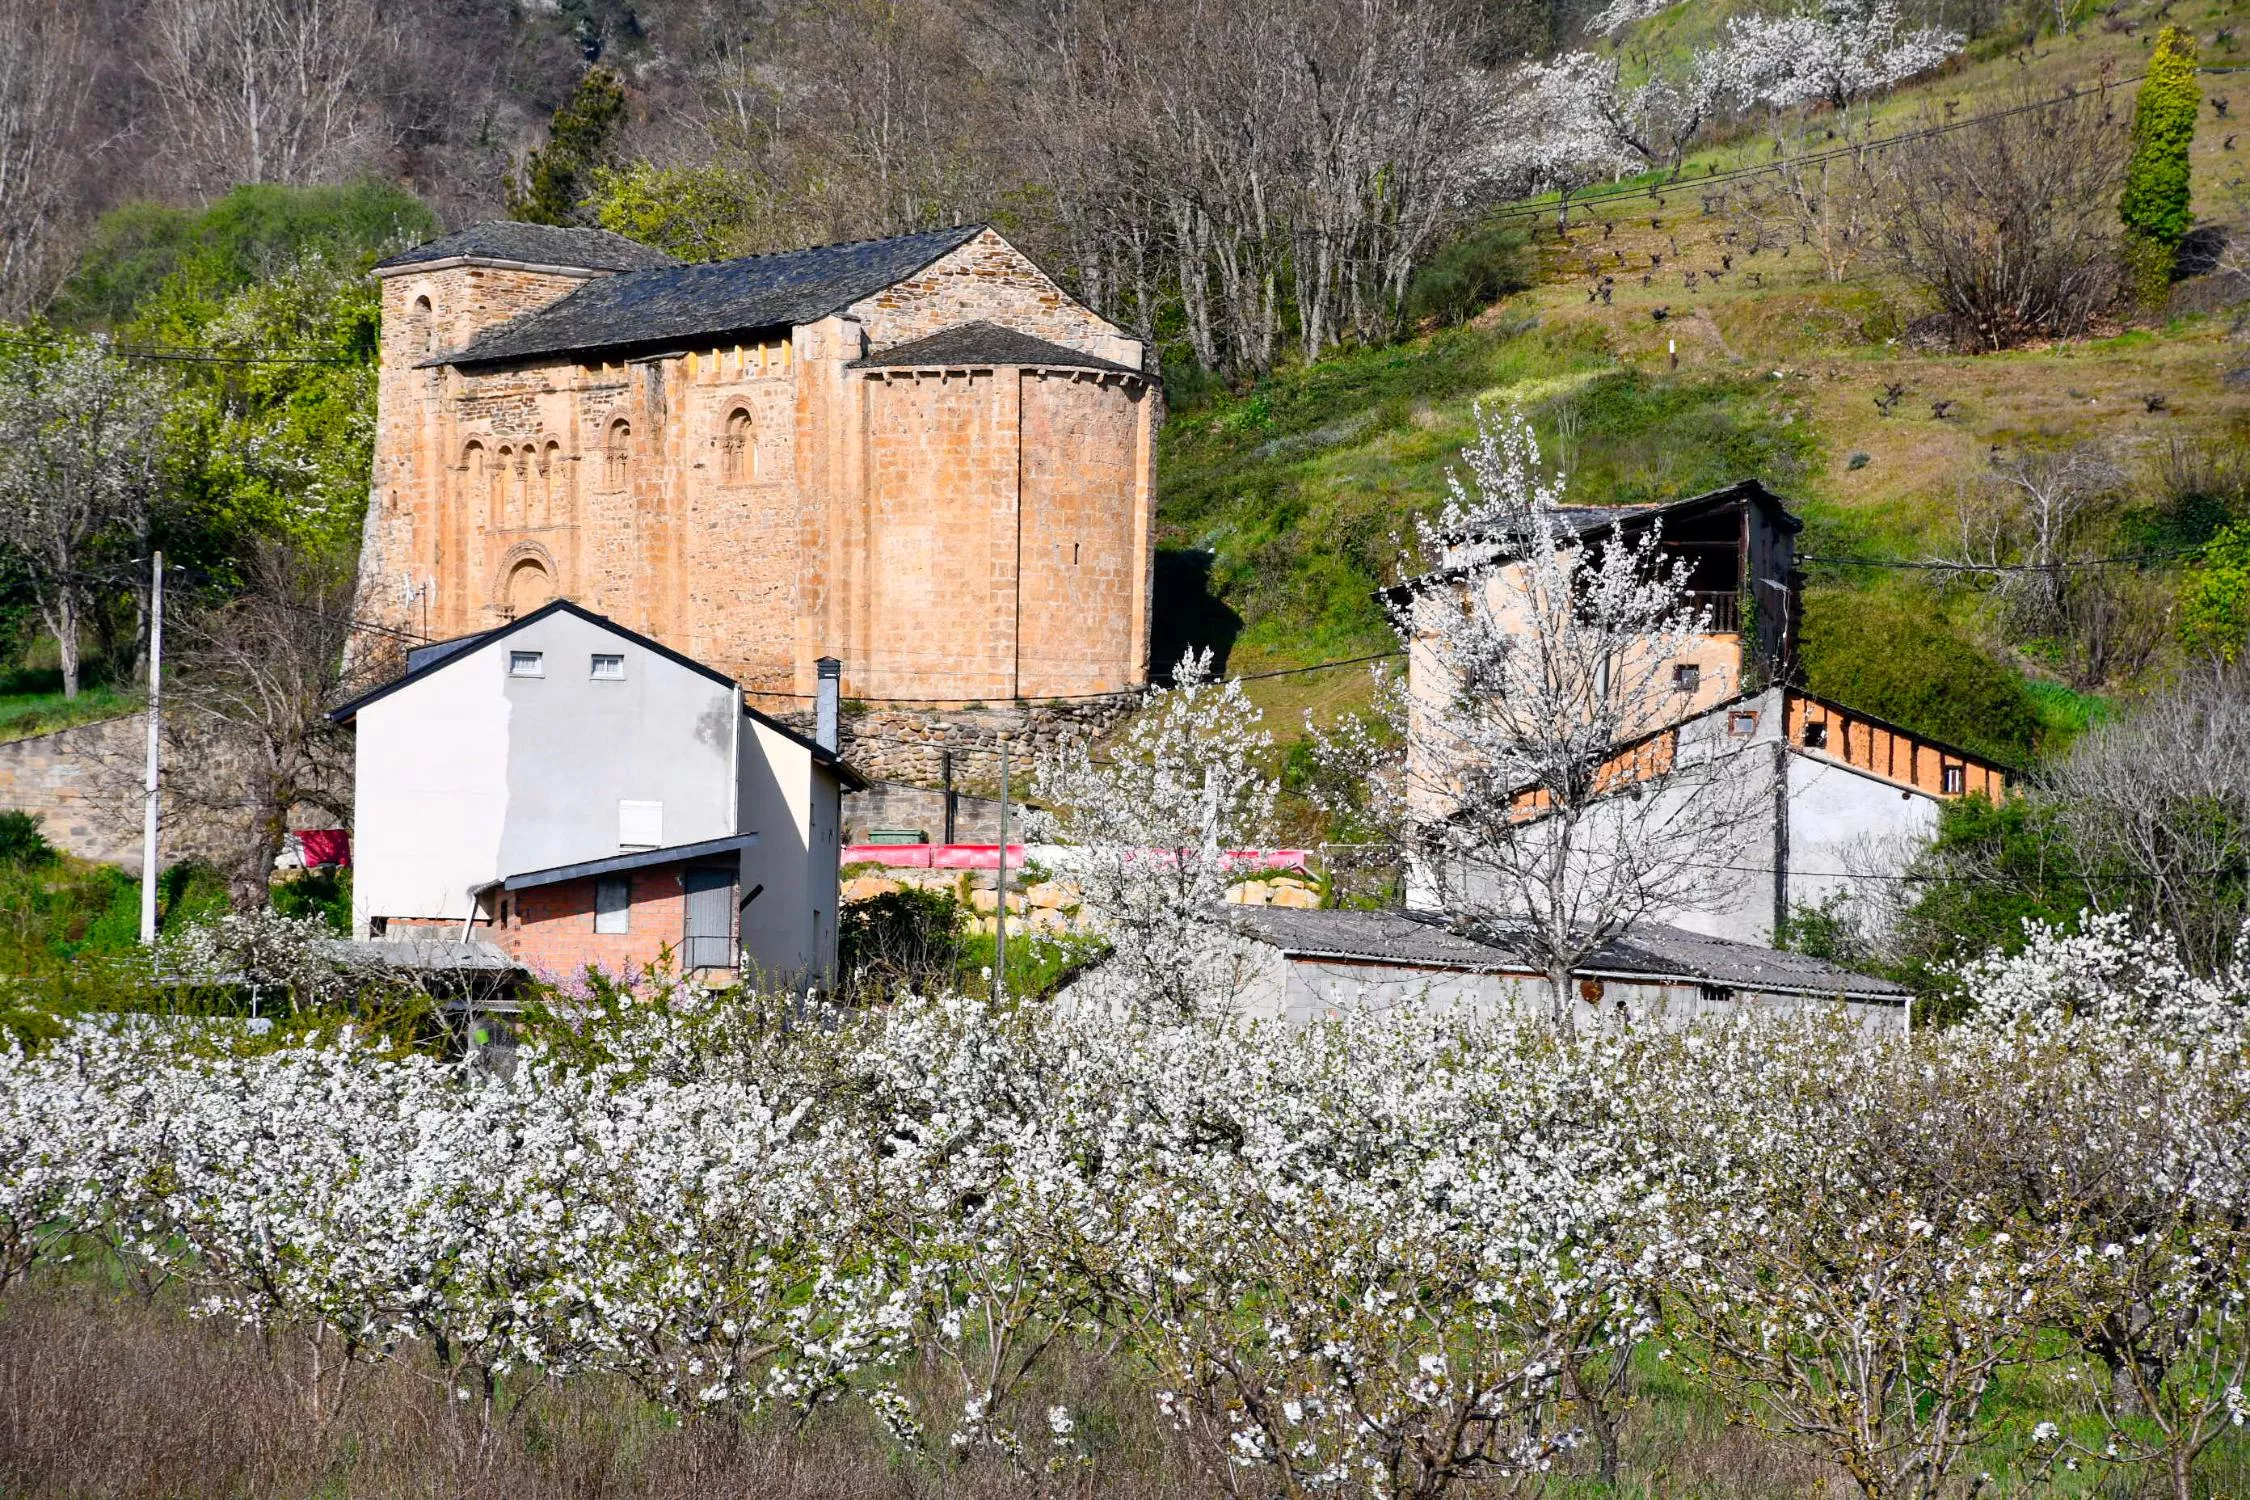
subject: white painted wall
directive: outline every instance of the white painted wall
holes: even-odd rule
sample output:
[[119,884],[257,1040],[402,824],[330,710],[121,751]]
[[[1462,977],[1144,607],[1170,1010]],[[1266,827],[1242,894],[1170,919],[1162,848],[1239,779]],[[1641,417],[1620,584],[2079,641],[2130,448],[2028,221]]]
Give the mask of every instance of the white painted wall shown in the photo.
[[356,716],[353,902],[354,935],[365,937],[370,915],[463,919],[470,913],[470,888],[497,879],[499,850],[508,809],[507,747],[512,706],[489,662],[464,662],[363,707]]
[[[461,920],[469,915],[469,889],[511,874],[619,853],[619,802],[662,802],[662,842],[672,846],[736,833],[736,690],[575,615],[560,612],[460,654],[356,714],[355,931],[364,936],[371,916]],[[594,680],[590,660],[596,651],[625,656],[623,680]],[[510,676],[511,651],[542,651],[543,677]]]
[[1936,833],[1941,799],[1819,756],[1792,754],[1789,763],[1789,898],[1792,908],[1819,906],[1839,892],[1858,893],[1874,882],[1897,876]]
[[[490,670],[513,709],[508,747],[510,807],[498,857],[504,873],[518,873],[620,853],[619,804],[624,801],[661,802],[661,845],[670,847],[757,829],[737,826],[734,789],[736,689],[563,611],[529,626],[490,648]],[[544,678],[507,676],[507,652],[528,649],[544,651]],[[589,666],[596,651],[625,656],[623,680],[595,680]],[[483,668],[482,661],[453,665],[436,675]]]
[[743,751],[740,762],[739,799],[743,826],[760,831],[760,842],[742,854],[741,894],[762,884],[765,888],[742,912],[742,944],[763,981],[792,988],[809,981],[823,982],[835,969],[841,790],[833,773],[819,765],[805,743],[746,713],[741,720]]

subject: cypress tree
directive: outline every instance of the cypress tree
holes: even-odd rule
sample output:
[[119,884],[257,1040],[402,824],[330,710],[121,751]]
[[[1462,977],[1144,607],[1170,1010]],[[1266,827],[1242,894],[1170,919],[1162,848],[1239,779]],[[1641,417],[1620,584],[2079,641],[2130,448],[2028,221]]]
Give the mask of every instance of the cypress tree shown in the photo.
[[2130,135],[2131,149],[2120,207],[2125,227],[2128,268],[2137,294],[2145,303],[2160,299],[2169,282],[2177,247],[2193,225],[2189,157],[2201,101],[2193,36],[2176,26],[2166,26],[2159,34],[2135,102]]
[[606,67],[592,66],[582,76],[569,99],[552,116],[548,144],[529,153],[520,179],[509,184],[506,198],[511,219],[557,226],[582,222],[581,204],[592,169],[607,162],[616,128],[622,121],[626,102],[621,78]]

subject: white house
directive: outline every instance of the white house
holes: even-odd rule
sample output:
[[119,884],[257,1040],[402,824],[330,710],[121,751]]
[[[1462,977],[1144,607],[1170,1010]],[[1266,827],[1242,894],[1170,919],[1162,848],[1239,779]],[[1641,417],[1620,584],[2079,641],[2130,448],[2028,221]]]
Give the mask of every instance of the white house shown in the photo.
[[833,750],[835,675],[822,676],[825,747],[746,707],[733,679],[563,599],[492,630],[410,651],[406,673],[332,712],[355,732],[354,935],[364,939],[431,935],[486,938],[535,972],[567,977],[592,965],[629,975],[669,951],[682,970],[748,972],[781,983],[823,982],[834,966],[841,792],[863,784]]

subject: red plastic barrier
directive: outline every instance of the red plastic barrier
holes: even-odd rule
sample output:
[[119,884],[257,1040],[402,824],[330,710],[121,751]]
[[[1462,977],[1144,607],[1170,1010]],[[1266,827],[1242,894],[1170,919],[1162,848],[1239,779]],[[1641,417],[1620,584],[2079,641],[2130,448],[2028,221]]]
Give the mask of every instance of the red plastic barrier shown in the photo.
[[[897,845],[865,843],[843,846],[842,864],[875,864],[893,868],[996,869],[1000,860],[998,844]],[[1228,850],[1224,858],[1230,867],[1251,870],[1286,869],[1308,870],[1312,851],[1302,849]],[[1027,860],[1027,846],[1011,843],[1007,860],[1011,869],[1021,869]]]

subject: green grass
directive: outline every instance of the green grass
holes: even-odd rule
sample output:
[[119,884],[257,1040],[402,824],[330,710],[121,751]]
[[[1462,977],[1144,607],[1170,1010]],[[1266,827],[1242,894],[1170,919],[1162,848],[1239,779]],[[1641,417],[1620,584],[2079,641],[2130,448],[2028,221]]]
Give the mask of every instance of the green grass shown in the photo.
[[1787,490],[1815,469],[1819,446],[1787,391],[1749,376],[1657,374],[1622,368],[1599,331],[1583,326],[1551,329],[1528,317],[1495,327],[1450,330],[1399,346],[1351,352],[1313,366],[1280,372],[1251,390],[1178,413],[1165,430],[1159,522],[1163,545],[1212,553],[1211,590],[1243,618],[1238,647],[1246,661],[1294,663],[1387,648],[1393,638],[1372,593],[1392,578],[1415,519],[1440,505],[1462,449],[1476,438],[1476,411],[1521,407],[1539,428],[1550,457],[1569,464],[1573,499],[1614,503],[1679,498],[1753,474]]
[[0,681],[0,742],[23,739],[140,710],[144,700],[139,694],[102,685],[83,686],[77,700],[65,699],[58,685],[51,690],[7,691],[5,687],[26,674],[18,674]]

